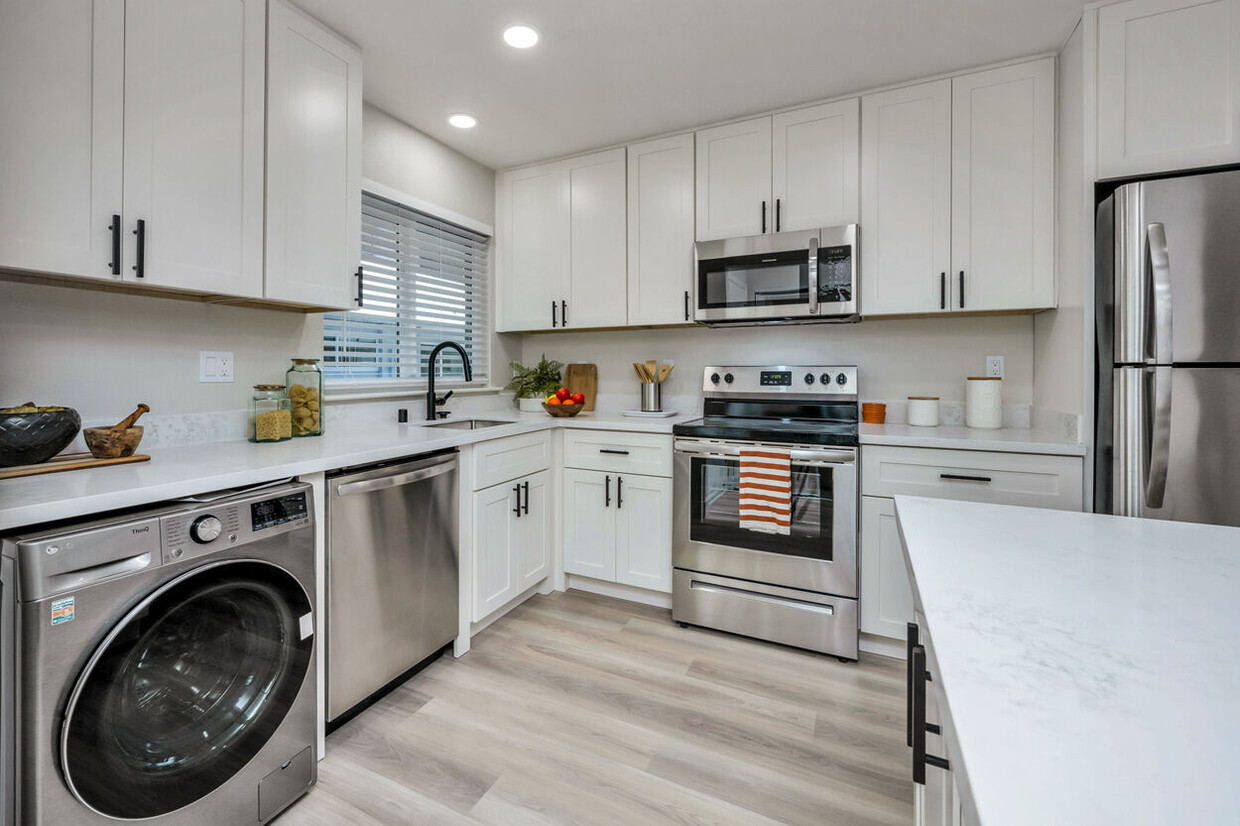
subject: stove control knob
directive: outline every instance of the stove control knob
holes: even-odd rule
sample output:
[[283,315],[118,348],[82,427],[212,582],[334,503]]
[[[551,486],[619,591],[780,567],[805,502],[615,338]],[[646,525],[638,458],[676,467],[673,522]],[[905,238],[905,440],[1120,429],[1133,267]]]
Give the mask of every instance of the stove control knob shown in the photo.
[[195,520],[191,525],[189,532],[192,539],[199,544],[208,544],[217,538],[222,532],[222,523],[216,516],[206,515]]
[[733,383],[734,377],[732,373],[727,373],[724,377],[724,381],[729,385]]
[[717,373],[713,373],[710,377],[711,383],[717,385],[720,381],[720,375]]
[[823,373],[820,377],[821,384],[825,386],[829,386],[831,382],[831,375],[828,373]]
[[837,378],[837,384],[842,385],[847,384],[847,374],[841,373]]
[[805,384],[810,385],[814,384],[815,378],[812,373],[807,373],[804,377]]

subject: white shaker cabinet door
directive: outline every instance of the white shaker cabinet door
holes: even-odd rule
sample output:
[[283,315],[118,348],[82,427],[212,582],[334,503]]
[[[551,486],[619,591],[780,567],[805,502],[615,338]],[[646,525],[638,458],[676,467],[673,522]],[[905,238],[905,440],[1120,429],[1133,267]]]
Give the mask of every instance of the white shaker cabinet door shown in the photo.
[[627,317],[627,217],[626,152],[620,148],[565,161],[569,203],[569,284],[559,323],[570,329],[625,326]]
[[859,151],[860,129],[859,99],[854,98],[779,114],[772,116],[772,169],[774,209],[774,231],[792,231],[844,225],[858,222],[859,209]]
[[1098,176],[1105,179],[1240,162],[1240,2],[1234,0],[1131,0],[1099,8],[1098,29]]
[[861,592],[860,603],[862,632],[902,640],[906,635],[907,623],[913,620],[914,612],[912,594],[896,519],[894,499],[862,496],[861,552],[860,557]]
[[[262,296],[264,167],[265,2],[261,0],[127,0],[125,24],[125,78],[124,207],[127,258],[126,281],[246,297]],[[141,266],[136,258],[138,221],[143,221],[144,241]]]
[[1055,67],[1053,58],[956,77],[952,81],[952,237],[952,310],[987,311],[1047,308],[1054,306]]
[[756,235],[773,230],[773,205],[771,201],[772,122],[770,116],[698,131],[696,135],[696,212],[697,240],[702,241]]
[[112,216],[122,214],[125,5],[123,0],[64,0],[53,2],[0,0],[0,266],[11,269],[119,280],[122,262],[113,258]]
[[628,585],[670,593],[672,589],[671,575],[672,571],[671,551],[672,529],[672,480],[668,478],[631,475],[616,477],[616,581]]
[[516,557],[517,538],[517,520],[513,517],[517,503],[516,482],[496,485],[474,494],[474,580],[473,621],[478,622],[517,596],[518,592],[515,586],[518,561]]
[[269,299],[335,309],[355,308],[355,273],[360,257],[362,86],[362,56],[356,47],[285,3],[274,0],[270,6],[268,41],[266,238],[264,295]]
[[559,326],[561,300],[566,299],[568,259],[568,215],[565,171],[561,165],[552,163],[499,174],[497,197],[500,299],[497,309],[499,332],[510,332],[551,329]]
[[694,287],[694,135],[687,134],[631,145],[627,148],[628,158],[628,324],[633,326],[687,323],[692,320],[691,299]]
[[550,472],[542,471],[519,481],[521,488],[522,514],[515,518],[517,580],[514,590],[516,596],[545,578],[550,573],[550,520],[552,512],[550,505]]
[[951,265],[951,80],[941,80],[869,95],[862,98],[861,284],[863,316],[930,313],[950,310],[951,286],[948,276]]
[[564,568],[566,572],[614,582],[616,571],[616,510],[614,506],[616,475],[567,468],[564,472]]

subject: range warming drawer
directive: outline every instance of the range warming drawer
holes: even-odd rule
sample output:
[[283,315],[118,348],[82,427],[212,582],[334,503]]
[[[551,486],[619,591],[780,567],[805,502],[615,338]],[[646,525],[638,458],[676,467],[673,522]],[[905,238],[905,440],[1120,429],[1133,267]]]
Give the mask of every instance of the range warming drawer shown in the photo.
[[673,620],[680,623],[703,626],[829,654],[845,659],[856,660],[858,656],[859,617],[857,600],[771,585],[677,568],[673,572]]

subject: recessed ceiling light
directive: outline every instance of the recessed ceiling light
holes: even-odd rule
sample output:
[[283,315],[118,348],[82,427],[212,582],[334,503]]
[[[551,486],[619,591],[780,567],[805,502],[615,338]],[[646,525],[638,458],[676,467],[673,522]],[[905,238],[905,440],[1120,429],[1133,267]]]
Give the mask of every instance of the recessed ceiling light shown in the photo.
[[454,113],[447,119],[451,126],[463,129],[469,129],[475,127],[479,121],[474,116],[463,113]]
[[539,32],[533,27],[522,24],[516,24],[505,29],[503,33],[503,39],[510,46],[520,49],[527,49],[537,44],[540,38]]

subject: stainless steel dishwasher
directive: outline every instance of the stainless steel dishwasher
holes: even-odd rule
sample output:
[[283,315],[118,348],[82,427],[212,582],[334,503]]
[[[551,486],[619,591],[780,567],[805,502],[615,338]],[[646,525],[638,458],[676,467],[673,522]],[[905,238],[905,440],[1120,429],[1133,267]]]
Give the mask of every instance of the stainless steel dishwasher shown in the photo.
[[456,451],[360,469],[349,468],[329,477],[327,600],[327,721],[336,724],[456,638],[458,618],[458,457]]

